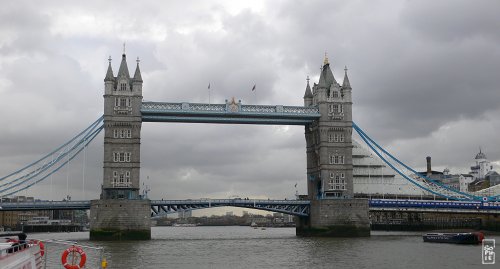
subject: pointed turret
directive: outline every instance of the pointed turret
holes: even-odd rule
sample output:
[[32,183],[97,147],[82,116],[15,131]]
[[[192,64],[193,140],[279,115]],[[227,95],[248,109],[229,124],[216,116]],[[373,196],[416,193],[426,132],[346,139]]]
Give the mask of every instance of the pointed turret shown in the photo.
[[309,76],[307,76],[307,84],[305,92],[304,98],[312,98],[313,96],[309,82],[310,78],[309,80]]
[[323,88],[329,89],[332,84],[332,83],[336,82],[336,81],[330,68],[328,58],[325,52],[325,57],[322,69],[319,80],[318,87]]
[[105,79],[104,80],[105,82],[110,81],[114,81],[114,77],[111,65],[111,55],[108,60],[109,62],[109,63]]
[[307,84],[304,96],[304,106],[309,106],[313,104],[313,96],[310,85],[309,84],[309,76],[307,76]]
[[137,64],[134,76],[132,80],[132,90],[137,93],[142,94],[142,84],[143,82],[140,69],[139,67],[139,63],[140,61],[138,56],[137,58]]
[[345,67],[345,74],[342,86],[343,89],[352,89],[351,87],[347,73],[347,67]]
[[122,59],[117,76],[117,77],[121,77],[130,78],[129,72],[126,60],[126,54],[122,54]]
[[133,80],[135,82],[140,82],[144,81],[142,79],[141,72],[139,67],[139,63],[140,61],[138,57],[137,59],[137,64]]

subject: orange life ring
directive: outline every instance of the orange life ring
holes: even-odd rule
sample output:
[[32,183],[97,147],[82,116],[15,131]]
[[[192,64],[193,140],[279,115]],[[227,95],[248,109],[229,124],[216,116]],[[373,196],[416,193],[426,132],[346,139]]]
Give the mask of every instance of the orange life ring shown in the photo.
[[[64,268],[69,269],[79,269],[83,268],[86,262],[86,254],[83,250],[83,249],[77,246],[71,246],[63,252],[61,259],[62,265],[63,263]],[[70,253],[78,253],[80,256],[80,261],[78,264],[74,264],[73,261],[70,263],[68,263],[67,258]]]
[[30,240],[29,244],[38,245],[39,245],[40,249],[40,252],[41,256],[44,256],[44,246],[43,242],[42,242],[38,240]]

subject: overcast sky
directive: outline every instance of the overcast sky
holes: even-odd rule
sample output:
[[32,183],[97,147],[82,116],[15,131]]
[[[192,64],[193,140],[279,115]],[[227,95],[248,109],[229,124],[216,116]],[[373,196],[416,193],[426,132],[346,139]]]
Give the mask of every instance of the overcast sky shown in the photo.
[[[425,156],[432,156],[435,171],[449,167],[452,173],[467,173],[480,146],[500,173],[500,29],[500,1],[314,1],[43,1],[5,1],[0,10],[0,177],[48,153],[86,127],[103,113],[103,83],[110,55],[116,76],[125,41],[130,73],[135,71],[135,59],[139,56],[143,80],[143,100],[171,102],[208,102],[207,84],[211,84],[211,103],[222,103],[233,96],[244,103],[302,105],[307,75],[316,83],[324,55],[327,51],[336,80],[342,82],[344,66],[347,66],[353,91],[353,116],[356,123],[382,145],[412,167],[422,169],[425,165]],[[236,194],[242,197],[282,199],[293,196],[295,182],[302,194],[306,188],[305,140],[303,127],[292,126],[217,125],[199,124],[144,123],[142,127],[141,180],[151,186],[150,199],[223,198]],[[67,194],[66,179],[70,177],[68,189],[73,199],[96,199],[102,179],[102,152],[103,138],[101,133],[88,149],[85,167],[85,187],[83,191],[83,158],[74,159],[68,170],[63,169],[53,178],[22,194],[48,199],[61,199]],[[250,90],[255,83],[257,95]]]

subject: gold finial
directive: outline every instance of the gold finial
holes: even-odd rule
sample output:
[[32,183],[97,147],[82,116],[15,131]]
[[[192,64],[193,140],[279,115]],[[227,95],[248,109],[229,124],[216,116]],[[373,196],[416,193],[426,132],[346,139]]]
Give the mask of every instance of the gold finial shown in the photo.
[[327,52],[325,52],[324,65],[330,64],[329,63],[329,61],[327,56]]
[[124,41],[123,46],[123,53],[125,56],[126,52],[126,44]]
[[307,80],[307,84],[309,84],[310,79],[308,75],[306,79]]
[[111,63],[112,59],[110,55],[108,59],[109,63]]
[[345,66],[344,70],[347,75],[347,70],[348,70],[347,66]]
[[138,56],[136,61],[137,63],[138,65],[140,61],[139,57]]

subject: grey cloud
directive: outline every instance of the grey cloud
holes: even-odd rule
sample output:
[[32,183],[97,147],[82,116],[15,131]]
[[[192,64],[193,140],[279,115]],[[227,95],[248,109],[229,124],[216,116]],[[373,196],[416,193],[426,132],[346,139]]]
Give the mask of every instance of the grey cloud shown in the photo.
[[[127,54],[130,71],[135,71],[135,57],[139,56],[144,82],[144,98],[151,101],[192,102],[208,102],[208,82],[211,82],[211,102],[220,103],[233,96],[245,103],[253,103],[256,98],[250,87],[257,83],[257,102],[263,104],[302,104],[306,75],[317,76],[324,52],[328,52],[336,78],[341,84],[344,64],[348,66],[354,99],[354,118],[367,132],[412,166],[421,166],[425,156],[433,154],[436,166],[468,167],[479,143],[489,142],[487,153],[492,160],[500,160],[494,135],[497,123],[491,116],[499,107],[498,75],[499,65],[497,2],[442,2],[400,1],[349,2],[343,1],[265,2],[262,12],[245,7],[235,13],[228,12],[224,1],[207,2],[192,1],[163,3],[124,1],[119,11],[126,20],[116,17],[116,7],[106,2],[49,2],[36,10],[30,1],[9,4],[2,12],[0,30],[9,41],[0,47],[0,91],[2,103],[0,123],[8,128],[0,129],[0,175],[5,174],[47,152],[71,137],[102,114],[102,90],[108,55],[113,56],[113,69],[117,72],[122,42],[127,41]],[[269,126],[244,126],[169,124],[144,123],[143,128],[142,153],[142,180],[152,187],[151,198],[180,198],[219,197],[232,194],[283,198],[294,192],[293,185],[298,182],[300,191],[305,192],[305,145],[302,127],[290,127],[288,131]],[[102,136],[98,136],[88,152],[87,198],[97,198],[102,178]],[[52,34],[58,12],[64,14],[89,15],[106,29],[89,30],[82,25],[62,34]],[[82,197],[81,158],[70,167],[70,188],[74,198]],[[53,191],[60,197],[66,190],[64,170],[55,177]],[[45,182],[31,194],[47,193],[49,183]],[[477,122],[471,131],[465,125]],[[156,37],[151,29],[160,29]],[[446,131],[449,125],[455,132]]]

